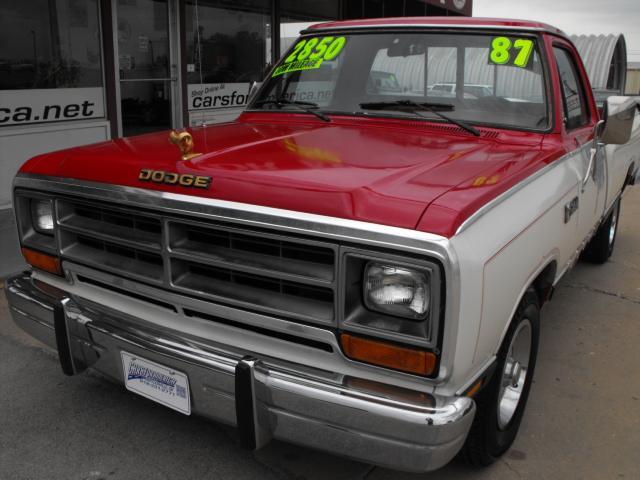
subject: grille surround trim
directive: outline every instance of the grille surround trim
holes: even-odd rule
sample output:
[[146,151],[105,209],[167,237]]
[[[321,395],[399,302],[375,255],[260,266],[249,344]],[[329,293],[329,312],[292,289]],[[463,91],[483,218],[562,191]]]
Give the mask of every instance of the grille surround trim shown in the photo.
[[[437,263],[442,270],[443,292],[446,292],[446,302],[437,321],[440,325],[440,333],[435,344],[425,342],[421,339],[397,340],[403,343],[430,348],[437,348],[442,352],[437,381],[444,381],[452,375],[452,361],[455,356],[460,306],[460,265],[451,241],[439,235],[415,230],[349,219],[228,201],[143,188],[29,173],[19,173],[14,180],[15,195],[61,195],[108,202],[140,210],[149,210],[159,214],[175,214],[198,221],[221,221],[248,228],[268,228],[283,235],[306,236],[355,245],[360,248],[391,252],[412,257],[427,258]],[[232,307],[226,307],[231,312],[237,311]],[[243,315],[241,310],[237,310],[238,314]]]

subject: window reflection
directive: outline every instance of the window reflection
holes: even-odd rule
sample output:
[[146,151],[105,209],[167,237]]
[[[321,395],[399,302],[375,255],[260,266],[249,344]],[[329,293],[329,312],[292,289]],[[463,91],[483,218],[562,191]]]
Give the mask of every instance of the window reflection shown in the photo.
[[135,135],[171,128],[171,119],[170,86],[169,81],[145,81],[141,82],[121,82],[121,104],[123,135],[128,136]]
[[280,14],[282,23],[295,22],[306,22],[330,20],[334,20],[340,18],[340,2],[336,0],[280,0],[281,10]]
[[305,0],[301,1],[291,0],[281,0],[280,23],[280,55],[284,54],[299,36],[299,32],[314,23],[339,19],[340,17],[340,2],[337,0]]
[[270,2],[266,0],[205,0],[195,1],[191,0],[186,3],[188,84],[203,83],[248,82],[261,80],[271,62],[271,15]]
[[3,2],[2,13],[2,28],[0,28],[0,90],[19,89],[34,89],[76,87],[93,87],[102,86],[101,59],[98,8],[98,0],[72,0],[56,2],[45,0],[32,0],[27,2]]
[[120,74],[120,79],[169,78],[169,54],[168,13],[166,0],[138,0],[134,2],[127,0],[119,0],[117,21],[118,29],[118,55]]
[[167,0],[119,0],[117,7],[117,22],[118,60],[120,79],[121,116],[123,135],[130,136],[170,128],[171,124],[172,98],[169,67],[170,61],[169,14]]

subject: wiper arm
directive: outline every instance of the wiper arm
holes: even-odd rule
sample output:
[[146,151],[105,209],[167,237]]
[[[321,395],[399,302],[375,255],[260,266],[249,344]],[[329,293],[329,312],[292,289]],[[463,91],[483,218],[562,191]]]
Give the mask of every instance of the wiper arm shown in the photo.
[[272,104],[280,108],[286,105],[291,105],[297,107],[301,110],[314,115],[319,118],[326,122],[331,122],[331,118],[321,112],[314,109],[320,108],[317,103],[300,101],[294,101],[283,98],[280,98],[272,100],[261,100],[254,103],[255,107],[260,107],[267,104]]
[[406,107],[410,107],[410,112],[424,118],[428,118],[421,114],[420,111],[428,111],[438,116],[448,122],[456,125],[470,133],[478,137],[482,135],[476,128],[464,122],[452,118],[442,112],[442,110],[448,111],[452,111],[456,108],[453,104],[430,103],[419,103],[408,100],[399,100],[395,101],[367,103],[360,104],[360,108],[371,110],[380,110],[397,107]]
[[444,111],[451,111],[455,110],[455,105],[448,103],[438,103],[434,102],[420,103],[414,102],[410,100],[395,100],[393,101],[386,101],[366,103],[359,104],[361,108],[375,110],[381,110],[396,106],[412,107],[409,111],[414,112],[417,107],[426,109],[427,107],[435,110]]

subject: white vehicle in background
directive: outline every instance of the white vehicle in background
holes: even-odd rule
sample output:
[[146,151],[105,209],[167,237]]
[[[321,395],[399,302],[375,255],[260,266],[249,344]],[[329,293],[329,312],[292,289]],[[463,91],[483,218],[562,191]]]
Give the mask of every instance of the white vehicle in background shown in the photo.
[[[469,95],[472,97],[479,98],[488,97],[493,95],[493,85],[465,84],[464,85],[464,91],[465,95]],[[430,94],[437,95],[443,94],[443,96],[455,96],[457,91],[456,83],[437,83],[432,85],[428,86],[427,90]]]

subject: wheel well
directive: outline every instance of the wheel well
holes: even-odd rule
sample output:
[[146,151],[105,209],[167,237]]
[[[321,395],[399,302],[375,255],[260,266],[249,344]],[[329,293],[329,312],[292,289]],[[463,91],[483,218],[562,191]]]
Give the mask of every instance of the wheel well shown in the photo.
[[625,190],[627,186],[635,184],[635,180],[637,172],[636,173],[635,166],[635,162],[632,162],[627,173],[627,175],[624,186],[623,187],[623,191]]
[[556,261],[553,261],[544,268],[532,282],[532,286],[535,290],[540,301],[540,307],[549,300],[550,300],[553,289],[553,285],[557,269],[557,265]]
[[557,270],[557,263],[554,259],[541,270],[536,277],[527,287],[520,298],[518,299],[518,303],[514,309],[512,316],[507,323],[503,331],[498,344],[496,352],[499,350],[503,342],[514,317],[515,313],[526,296],[529,289],[533,288],[538,299],[540,308],[550,300],[554,289],[553,287]]

